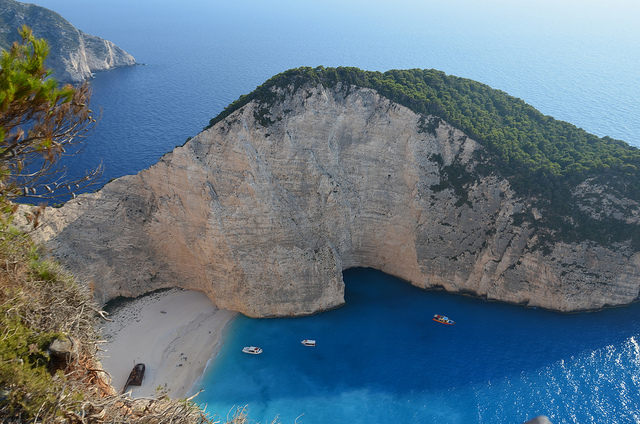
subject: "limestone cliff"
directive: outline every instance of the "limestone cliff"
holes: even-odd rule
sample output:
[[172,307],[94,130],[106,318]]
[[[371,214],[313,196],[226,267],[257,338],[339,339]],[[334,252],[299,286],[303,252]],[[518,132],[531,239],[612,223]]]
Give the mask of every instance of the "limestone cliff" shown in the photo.
[[[484,149],[480,144],[441,120],[429,131],[421,131],[425,118],[379,95],[375,90],[338,84],[329,88],[318,83],[295,88],[275,88],[277,100],[266,109],[259,101],[251,101],[142,172],[115,180],[97,192],[80,196],[59,209],[50,210],[38,235],[72,271],[90,278],[95,296],[103,302],[119,295],[134,296],[163,287],[175,286],[205,291],[217,305],[255,317],[305,315],[343,304],[342,270],[352,267],[373,267],[425,288],[443,288],[449,291],[562,311],[586,310],[632,302],[638,295],[640,284],[640,254],[625,243],[607,246],[586,240],[576,242],[554,241],[541,248],[534,222],[521,216],[541,217],[530,198],[517,195],[508,180],[493,173],[475,173]],[[460,201],[460,189],[445,183],[453,167],[476,177],[464,186],[465,201]],[[639,203],[610,194],[609,204],[626,206],[623,218],[637,223]],[[586,181],[575,190],[578,197],[603,189]]]
[[12,0],[0,0],[0,48],[8,49],[14,41],[19,39],[18,29],[25,25],[32,27],[35,37],[47,39],[50,47],[50,54],[46,65],[54,70],[54,75],[59,81],[64,82],[76,83],[92,77],[93,72],[106,70],[117,67],[135,65],[135,59],[112,42],[83,32],[77,29],[57,13],[37,5],[22,3]]

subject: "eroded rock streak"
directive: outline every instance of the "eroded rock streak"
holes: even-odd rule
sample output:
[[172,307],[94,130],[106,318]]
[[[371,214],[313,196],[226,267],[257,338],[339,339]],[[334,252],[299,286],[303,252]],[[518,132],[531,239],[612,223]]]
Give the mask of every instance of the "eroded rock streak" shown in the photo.
[[557,243],[546,251],[538,246],[531,222],[517,222],[515,216],[533,208],[528,200],[516,196],[506,179],[491,175],[455,183],[451,168],[472,175],[483,154],[481,145],[443,122],[426,132],[421,117],[368,89],[337,87],[310,86],[281,92],[280,100],[268,107],[252,102],[168,154],[148,170],[112,181],[97,193],[84,195],[49,213],[48,223],[40,229],[40,236],[71,269],[91,279],[95,295],[103,302],[118,295],[133,296],[163,287],[175,286],[205,291],[217,305],[255,317],[306,315],[343,304],[342,270],[352,267],[373,267],[425,288],[434,288],[562,311],[582,310],[629,303],[637,298],[640,282],[640,255],[623,246],[603,247],[587,241],[579,244]]

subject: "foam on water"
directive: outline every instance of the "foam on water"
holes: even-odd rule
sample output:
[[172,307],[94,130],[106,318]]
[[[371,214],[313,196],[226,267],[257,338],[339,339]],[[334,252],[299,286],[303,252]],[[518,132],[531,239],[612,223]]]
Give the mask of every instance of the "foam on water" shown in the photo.
[[[638,333],[640,320],[637,316],[640,305],[585,314],[566,315],[435,292],[423,291],[382,273],[368,269],[345,271],[347,306],[307,318],[257,320],[241,317],[234,322],[221,352],[201,382],[207,390],[197,398],[223,416],[235,406],[249,405],[252,418],[265,423],[278,414],[284,422],[293,422],[303,413],[298,423],[345,422],[387,423],[392,416],[394,422],[481,423],[521,423],[539,414],[549,415],[555,424],[595,422],[620,423],[637,422],[640,398]],[[431,321],[434,313],[446,313],[457,322],[454,326],[445,326]],[[243,345],[259,345],[265,350],[261,356],[251,356],[240,353]],[[312,348],[301,346],[300,339],[315,338],[319,344]]]
[[[325,2],[275,1],[143,0],[133,1],[35,0],[38,4],[54,9],[84,31],[113,41],[147,65],[96,74],[92,107],[102,110],[102,119],[83,154],[67,161],[72,177],[103,162],[106,170],[101,182],[144,169],[208,124],[224,107],[280,71],[301,66],[355,66],[368,70],[431,68],[485,83],[522,99],[547,114],[572,123],[598,135],[609,135],[640,147],[640,83],[640,28],[637,24],[640,3],[635,0],[590,1],[400,0],[392,2],[329,0]],[[223,416],[235,405],[250,404],[252,418],[267,423],[278,413],[289,424],[301,414],[300,423],[333,422],[518,423],[544,412],[557,423],[639,423],[638,305],[591,314],[562,315],[431,292],[424,293],[366,270],[346,273],[348,306],[325,314],[296,320],[236,320],[224,347],[205,379],[207,390],[201,399]],[[432,313],[446,313],[459,323],[450,328],[431,322]],[[261,344],[265,354],[253,358],[238,353],[244,344]],[[317,348],[305,348],[298,342],[306,337],[319,339]]]

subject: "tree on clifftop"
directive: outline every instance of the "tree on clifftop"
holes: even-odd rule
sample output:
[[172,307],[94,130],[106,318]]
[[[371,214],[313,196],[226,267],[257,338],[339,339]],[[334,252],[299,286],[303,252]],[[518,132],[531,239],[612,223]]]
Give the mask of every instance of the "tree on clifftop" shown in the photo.
[[90,91],[86,83],[78,87],[69,86],[59,87],[56,79],[50,78],[51,70],[45,67],[44,62],[48,54],[48,43],[44,40],[35,38],[31,30],[25,26],[20,30],[22,40],[13,44],[10,50],[1,52],[0,65],[0,222],[8,223],[17,209],[11,201],[20,197],[29,199],[50,199],[69,195],[90,185],[101,171],[100,167],[73,181],[67,180],[65,168],[58,163],[64,154],[76,154],[82,146],[84,138],[96,122],[89,107]]

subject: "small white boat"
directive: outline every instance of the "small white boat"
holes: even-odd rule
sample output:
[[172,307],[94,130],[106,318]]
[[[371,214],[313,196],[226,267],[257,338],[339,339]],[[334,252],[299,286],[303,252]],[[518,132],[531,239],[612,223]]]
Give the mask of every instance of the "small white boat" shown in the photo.
[[248,346],[249,347],[244,347],[242,350],[242,352],[250,354],[260,354],[262,353],[262,349],[260,347]]
[[316,342],[315,340],[305,339],[304,341],[303,339],[301,343],[306,346],[316,346]]

